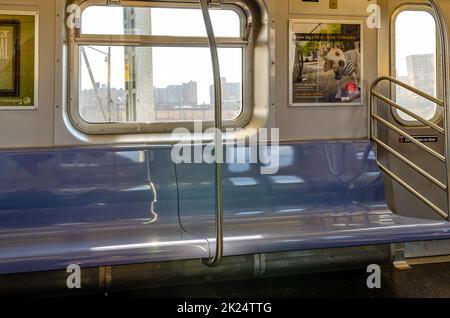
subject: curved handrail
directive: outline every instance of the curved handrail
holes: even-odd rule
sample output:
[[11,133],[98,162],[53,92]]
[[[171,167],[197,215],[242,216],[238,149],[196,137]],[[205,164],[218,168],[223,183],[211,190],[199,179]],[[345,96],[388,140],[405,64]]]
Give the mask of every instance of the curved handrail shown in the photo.
[[409,85],[403,82],[402,82],[395,78],[390,76],[382,76],[377,79],[371,86],[371,93],[376,92],[376,88],[380,82],[385,81],[393,82],[394,83],[406,89],[411,91],[416,94],[425,98],[433,102],[442,107],[446,106],[445,105],[443,101],[436,98],[428,94]]
[[216,267],[220,265],[223,255],[223,247],[224,243],[223,234],[223,169],[222,165],[223,159],[223,143],[222,134],[223,130],[222,113],[222,96],[221,87],[220,70],[217,46],[208,7],[208,0],[200,0],[201,7],[208,38],[210,48],[214,80],[215,102],[215,150],[216,154],[215,173],[215,190],[216,212],[216,248],[215,255],[213,258],[205,260],[205,264],[212,267]]
[[[432,122],[409,110],[390,99],[384,96],[378,92],[378,86],[381,82],[386,81],[393,83],[406,89],[444,108],[444,112],[447,114],[445,102],[394,78],[387,76],[383,76],[374,81],[370,89],[370,101],[369,129],[370,137],[377,148],[381,147],[393,155],[421,175],[426,178],[443,191],[447,192],[448,197],[449,185],[448,177],[445,184],[439,180],[381,140],[377,137],[377,129],[373,122],[381,124],[400,135],[405,137],[414,144],[440,161],[447,166],[449,163],[448,158],[422,143],[409,134],[404,130],[391,123],[378,115],[378,111],[374,107],[374,99],[376,98],[414,118],[429,127],[442,134],[448,139],[448,129],[447,125],[443,128]],[[449,220],[449,213],[444,211],[430,200],[420,193],[404,180],[390,170],[380,162],[377,157],[377,163],[381,170],[427,205],[438,214],[445,219]],[[447,210],[450,209],[450,203],[448,203]]]

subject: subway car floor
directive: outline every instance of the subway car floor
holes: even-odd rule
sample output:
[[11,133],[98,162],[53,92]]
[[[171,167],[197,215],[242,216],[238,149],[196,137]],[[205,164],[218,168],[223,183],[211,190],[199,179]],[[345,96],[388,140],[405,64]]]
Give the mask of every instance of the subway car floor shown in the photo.
[[338,297],[355,298],[450,298],[450,263],[440,263],[438,264],[416,265],[408,270],[399,270],[389,266],[382,268],[381,283],[381,289],[369,289],[366,282],[369,275],[364,269],[339,272],[308,274],[286,277],[258,279],[234,282],[227,282],[171,287],[112,293],[107,296],[112,297],[153,298],[292,298],[333,298]]

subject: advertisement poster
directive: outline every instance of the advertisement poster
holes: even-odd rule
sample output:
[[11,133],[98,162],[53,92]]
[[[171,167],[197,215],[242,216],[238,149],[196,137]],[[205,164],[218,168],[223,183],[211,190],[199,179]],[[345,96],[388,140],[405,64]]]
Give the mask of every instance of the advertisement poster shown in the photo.
[[18,35],[19,23],[16,21],[0,20],[0,96],[19,96],[19,50]]
[[33,110],[37,109],[38,85],[37,81],[38,75],[38,13],[30,11],[0,11],[0,111],[5,110],[22,110],[26,109]]
[[290,106],[305,106],[362,105],[362,80],[361,23],[322,23],[303,21],[291,21],[290,75]]

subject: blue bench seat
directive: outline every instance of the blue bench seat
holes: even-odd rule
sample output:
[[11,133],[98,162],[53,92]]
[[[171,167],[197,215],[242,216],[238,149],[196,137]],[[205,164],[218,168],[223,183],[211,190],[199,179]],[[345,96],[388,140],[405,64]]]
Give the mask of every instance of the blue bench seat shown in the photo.
[[[171,146],[135,147],[100,147],[12,151],[0,151],[0,274],[63,269],[68,265],[74,263],[87,267],[204,258],[214,254],[214,166],[203,164],[174,164],[171,159]],[[397,216],[390,211],[386,204],[382,177],[368,141],[337,141],[283,144],[280,148],[280,170],[274,175],[260,175],[261,164],[228,164],[224,165],[225,252],[227,256],[248,254],[429,240],[450,239],[450,227],[447,222],[413,219]],[[151,185],[155,185],[156,198]]]

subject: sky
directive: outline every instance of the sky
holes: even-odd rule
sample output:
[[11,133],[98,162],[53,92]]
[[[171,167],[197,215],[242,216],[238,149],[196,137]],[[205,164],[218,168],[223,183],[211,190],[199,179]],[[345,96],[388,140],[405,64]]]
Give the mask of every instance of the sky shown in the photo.
[[[210,103],[209,87],[213,82],[211,60],[209,48],[166,48],[145,48],[153,51],[153,76],[154,86],[163,88],[169,85],[178,85],[191,80],[198,82],[198,95],[199,103]],[[183,36],[206,36],[201,10],[184,9],[152,8],[152,35]],[[118,7],[89,7],[82,14],[82,32],[86,34],[124,34],[123,17],[123,9]],[[242,78],[242,49],[228,48],[219,50],[221,76],[226,78],[228,82],[240,82]],[[234,11],[217,10],[210,11],[216,36],[239,36],[239,17]],[[112,55],[112,88],[124,88],[124,47],[113,47],[111,51]],[[107,79],[107,64],[105,60],[106,55],[86,47],[86,52],[96,81],[106,85]],[[92,89],[91,82],[83,60],[81,77],[82,89]],[[106,53],[109,47],[94,47]]]
[[[395,23],[396,31],[396,72],[397,78],[402,77],[407,75],[407,67],[406,58],[411,55],[426,54],[436,54],[437,48],[437,44],[436,23],[433,17],[430,13],[422,11],[403,11],[397,18]],[[403,105],[425,118],[430,120],[434,115],[437,107],[433,103],[421,104],[417,104],[417,101],[406,97],[406,99],[400,101]],[[414,119],[399,111],[399,115],[406,120],[414,121]],[[399,92],[404,90],[401,88],[397,88]]]
[[397,76],[406,76],[407,72],[406,57],[411,55],[422,54],[436,54],[436,23],[433,17],[430,13],[421,11],[403,11],[398,17],[396,21],[396,62]]

